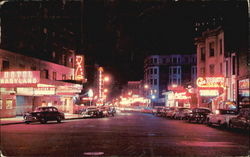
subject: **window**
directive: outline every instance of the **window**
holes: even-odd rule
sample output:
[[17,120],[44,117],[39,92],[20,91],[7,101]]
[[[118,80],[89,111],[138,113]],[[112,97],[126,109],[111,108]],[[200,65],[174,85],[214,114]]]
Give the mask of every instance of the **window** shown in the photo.
[[150,79],[150,84],[153,85],[153,79]]
[[154,58],[154,63],[157,63],[157,58]]
[[9,69],[9,61],[3,60],[2,65],[2,71],[10,70]]
[[172,58],[172,62],[175,63],[177,63],[177,58],[173,57],[175,58]]
[[49,70],[45,69],[41,72],[40,76],[41,74],[41,78],[46,78],[47,80],[49,76],[48,71]]
[[153,62],[153,58],[151,58],[150,61],[151,65]]
[[154,72],[154,74],[157,74],[157,69],[155,67]]
[[220,39],[219,42],[219,47],[220,55],[222,55],[222,39]]
[[209,65],[210,74],[213,75],[214,73],[214,68],[215,68],[214,64],[210,64],[212,65]]
[[163,64],[167,63],[166,62],[166,58],[163,58]]
[[157,85],[157,79],[154,79],[154,85]]
[[62,76],[62,80],[66,80],[66,74],[63,74]]
[[31,70],[35,71],[36,70],[36,66],[31,66]]
[[55,72],[53,72],[53,80],[57,80],[57,73]]
[[174,66],[173,68],[173,74],[176,74],[177,72],[177,70]]
[[12,109],[13,107],[13,100],[11,99],[6,99],[6,109]]
[[228,71],[228,61],[226,61],[226,77],[228,77],[229,76]]
[[205,68],[203,67],[201,68],[200,69],[201,75],[205,75]]
[[220,74],[222,74],[222,63],[220,63]]
[[1,98],[0,101],[0,109],[2,109],[3,102]]
[[153,69],[150,69],[150,74],[153,74]]
[[235,66],[236,62],[236,57],[234,55],[232,58],[232,75],[235,75],[236,73],[236,64]]
[[209,43],[209,56],[212,57],[215,55],[214,48],[214,42],[210,42],[212,43]]
[[25,65],[23,64],[19,64],[20,70],[25,70]]

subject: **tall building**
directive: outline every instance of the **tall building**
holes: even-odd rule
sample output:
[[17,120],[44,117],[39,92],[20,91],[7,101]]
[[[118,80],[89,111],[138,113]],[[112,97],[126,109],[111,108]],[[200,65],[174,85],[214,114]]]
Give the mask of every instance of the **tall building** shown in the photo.
[[74,113],[74,106],[76,102],[78,93],[81,93],[82,85],[74,82],[75,78],[81,74],[75,73],[76,69],[62,65],[23,55],[6,50],[0,49],[0,117],[13,117],[17,115],[23,115],[25,112],[34,110],[37,106],[56,106],[60,110],[67,113]]
[[[208,107],[212,109],[224,108],[228,108],[231,106],[224,105],[224,102],[229,101],[234,102],[238,102],[237,104],[242,104],[249,103],[249,84],[249,65],[247,65],[247,53],[246,45],[239,46],[238,43],[234,43],[230,40],[234,40],[232,34],[232,32],[227,35],[228,31],[222,27],[218,27],[217,29],[209,30],[203,32],[201,37],[196,38],[197,52],[197,69],[198,103],[201,106]],[[233,31],[238,32],[238,29]]]
[[72,67],[72,63],[68,63],[73,58],[74,53],[79,53],[81,49],[82,45],[82,6],[81,1],[66,1],[62,0],[56,1],[36,1],[29,0],[25,1],[5,1],[5,3],[1,4],[1,12],[0,16],[1,22],[1,39],[0,48],[20,53],[24,55],[38,58],[66,66]]
[[156,105],[164,105],[165,103],[164,97],[163,93],[167,91],[167,86],[172,85],[186,86],[190,85],[194,87],[194,83],[196,79],[196,55],[194,54],[188,55],[174,54],[172,55],[155,55],[149,56],[145,59],[144,66],[144,85],[148,85],[148,89],[145,94],[147,98],[151,99],[153,104]]

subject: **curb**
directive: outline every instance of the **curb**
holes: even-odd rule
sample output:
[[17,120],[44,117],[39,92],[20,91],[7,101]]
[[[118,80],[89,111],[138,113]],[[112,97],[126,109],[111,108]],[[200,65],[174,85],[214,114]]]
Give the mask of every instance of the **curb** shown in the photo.
[[[5,123],[1,124],[0,122],[0,126],[8,125],[21,124],[25,124],[25,122],[23,121],[19,122],[13,122]],[[81,119],[85,119],[81,117],[77,117],[75,118],[67,118],[63,120],[68,120]]]

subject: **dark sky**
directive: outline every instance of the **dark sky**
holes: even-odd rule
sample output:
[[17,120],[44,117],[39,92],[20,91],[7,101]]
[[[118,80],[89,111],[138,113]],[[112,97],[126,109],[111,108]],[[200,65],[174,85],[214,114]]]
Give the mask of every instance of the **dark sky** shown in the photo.
[[[189,2],[147,1],[115,0],[109,3],[103,3],[103,1],[97,0],[93,0],[89,1],[85,1],[84,23],[85,25],[84,50],[87,56],[87,63],[91,64],[96,63],[104,66],[108,72],[112,73],[116,79],[120,81],[123,84],[130,80],[139,80],[143,79],[143,58],[149,54],[163,54],[180,53],[178,54],[197,53],[194,44],[194,39],[200,32],[195,32],[194,26],[196,21],[208,21],[212,24],[214,17],[216,24],[210,27],[216,27],[221,24],[226,25],[231,25],[231,23],[235,23],[234,19],[239,19],[243,12],[245,11],[240,4],[233,2],[218,1],[204,2]],[[222,21],[217,21],[222,17]]]

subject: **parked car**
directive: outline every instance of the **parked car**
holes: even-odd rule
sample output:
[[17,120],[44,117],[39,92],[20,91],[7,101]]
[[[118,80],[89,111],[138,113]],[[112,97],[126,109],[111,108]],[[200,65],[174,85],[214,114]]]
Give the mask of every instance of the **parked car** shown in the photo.
[[153,114],[157,116],[158,116],[162,115],[160,113],[161,109],[165,108],[163,107],[165,106],[155,106],[153,109]]
[[166,117],[169,118],[173,118],[177,110],[177,107],[170,107],[166,112]]
[[99,112],[102,112],[102,115],[105,117],[114,116],[115,112],[116,112],[115,109],[115,108],[107,106],[102,106],[99,108]]
[[175,114],[174,117],[174,119],[181,119],[179,120],[187,119],[189,113],[190,113],[193,111],[189,108],[178,108],[178,109]]
[[206,122],[207,118],[207,115],[211,113],[211,110],[209,108],[199,107],[198,108],[194,108],[190,114],[189,113],[188,120],[189,122],[193,122],[193,121],[197,123],[202,123]]
[[217,110],[213,113],[209,114],[207,118],[207,124],[210,125],[215,125],[227,127],[229,126],[229,121],[230,123],[231,118],[236,117],[237,117],[237,110],[232,110],[220,109],[218,110]]
[[82,110],[80,114],[81,114],[83,118],[90,117],[103,117],[103,113],[96,107],[89,107],[87,108]]
[[241,109],[240,110],[239,115],[231,119],[230,119],[229,123],[229,127],[232,128],[236,127],[237,128],[249,129],[250,127],[250,108],[243,108]]
[[26,124],[29,124],[31,122],[39,122],[43,124],[48,122],[46,121],[52,121],[56,120],[59,124],[61,121],[61,120],[65,119],[65,117],[64,113],[57,111],[59,110],[55,107],[37,107],[33,112],[29,112],[25,113],[23,117]]

